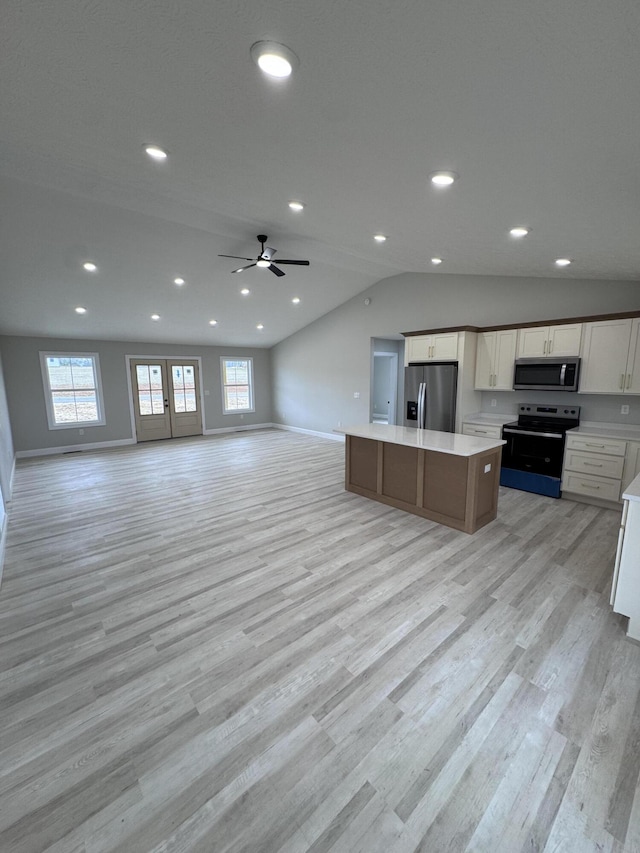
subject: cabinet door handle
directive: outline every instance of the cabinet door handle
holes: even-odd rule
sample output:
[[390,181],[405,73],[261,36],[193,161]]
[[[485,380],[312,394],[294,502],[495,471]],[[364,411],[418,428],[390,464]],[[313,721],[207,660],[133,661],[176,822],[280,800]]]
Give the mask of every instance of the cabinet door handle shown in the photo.
[[593,489],[598,490],[600,489],[600,486],[582,482],[581,485],[584,487]]
[[545,340],[543,347],[543,355],[546,354],[547,350],[547,341]]
[[630,372],[627,376],[626,389],[629,389],[631,385],[632,374]]
[[585,461],[583,464],[586,466],[593,467],[599,467],[597,468],[603,467],[603,463],[594,463]]
[[550,339],[548,343],[548,354],[551,354],[552,350],[552,339]]
[[585,442],[585,446],[590,447],[592,447],[604,449],[606,445],[602,444],[598,444]]
[[624,387],[624,383],[625,375],[623,372],[620,376],[619,387],[621,389],[625,388]]

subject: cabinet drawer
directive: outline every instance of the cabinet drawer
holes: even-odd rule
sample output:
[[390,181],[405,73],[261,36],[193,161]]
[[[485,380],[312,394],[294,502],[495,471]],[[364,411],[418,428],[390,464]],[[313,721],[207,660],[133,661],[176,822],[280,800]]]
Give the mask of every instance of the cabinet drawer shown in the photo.
[[601,478],[565,471],[562,483],[562,491],[571,492],[611,501],[618,501],[620,493],[620,480],[615,479]]
[[489,425],[483,426],[474,424],[464,423],[462,427],[462,434],[490,438],[501,439],[501,427]]
[[565,468],[571,471],[592,475],[606,477],[621,480],[624,464],[624,457],[620,456],[606,456],[594,453],[585,453],[569,449],[567,449],[565,459]]
[[567,436],[566,444],[567,450],[578,450],[595,453],[606,454],[624,457],[626,450],[626,442],[622,440],[606,438],[573,435],[569,432]]

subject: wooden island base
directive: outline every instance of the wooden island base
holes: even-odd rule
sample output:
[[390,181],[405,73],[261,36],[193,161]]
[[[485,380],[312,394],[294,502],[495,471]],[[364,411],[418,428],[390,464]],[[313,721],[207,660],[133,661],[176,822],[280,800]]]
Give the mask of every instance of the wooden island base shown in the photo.
[[496,518],[502,446],[464,456],[369,439],[346,434],[346,490],[470,534]]

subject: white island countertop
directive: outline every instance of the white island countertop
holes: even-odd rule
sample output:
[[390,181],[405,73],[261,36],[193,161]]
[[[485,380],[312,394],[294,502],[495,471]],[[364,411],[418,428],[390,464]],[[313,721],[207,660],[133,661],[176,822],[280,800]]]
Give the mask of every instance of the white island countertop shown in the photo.
[[419,449],[428,450],[459,456],[469,457],[488,450],[494,449],[506,444],[505,440],[478,437],[459,434],[384,424],[364,424],[337,428],[333,431],[341,434],[402,445]]
[[622,495],[622,499],[638,502],[640,502],[640,475],[638,475],[627,487]]

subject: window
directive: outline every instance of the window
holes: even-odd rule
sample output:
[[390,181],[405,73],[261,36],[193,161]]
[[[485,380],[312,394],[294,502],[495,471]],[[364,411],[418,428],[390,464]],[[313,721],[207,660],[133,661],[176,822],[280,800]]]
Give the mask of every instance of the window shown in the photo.
[[82,426],[105,425],[98,353],[61,353],[41,352],[40,354],[49,429],[61,429]]
[[233,414],[239,412],[255,412],[254,406],[253,391],[252,358],[234,359],[222,357],[221,362],[223,402],[223,410],[225,414]]

